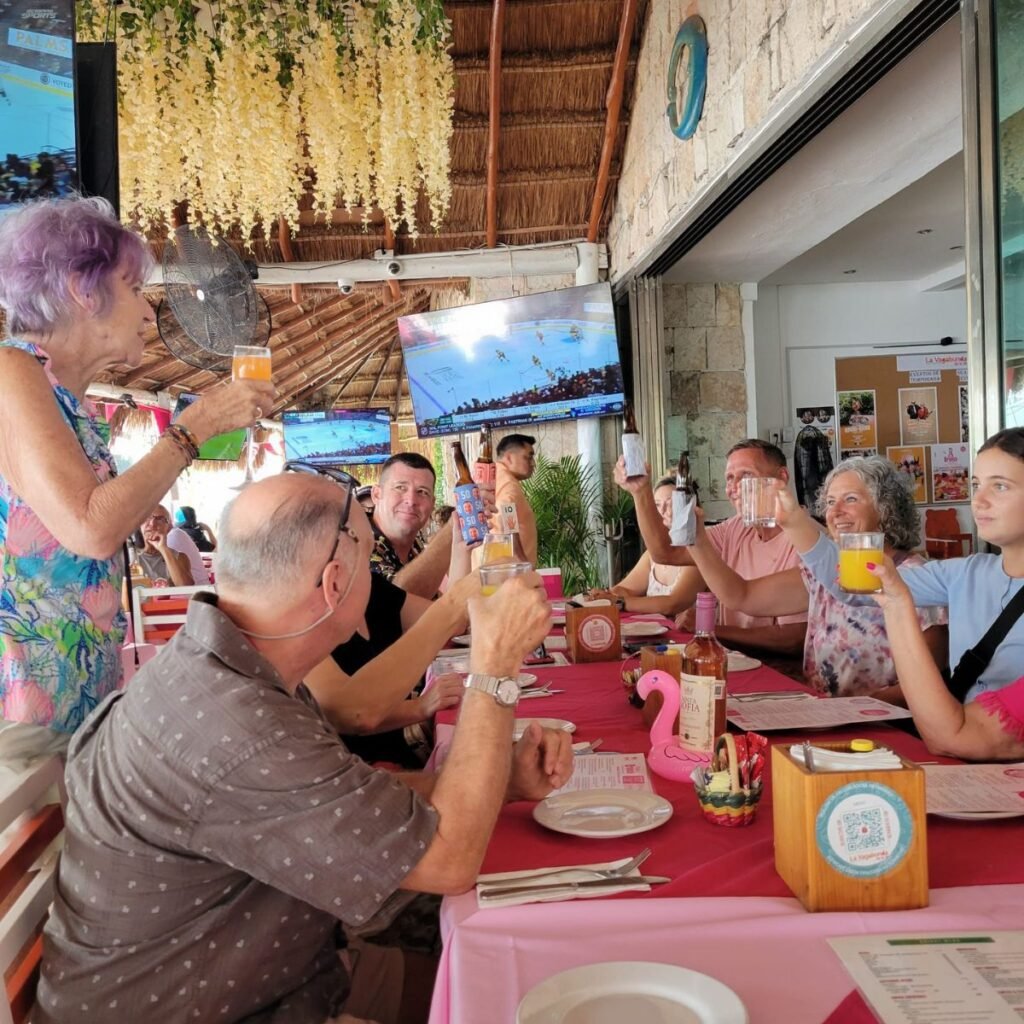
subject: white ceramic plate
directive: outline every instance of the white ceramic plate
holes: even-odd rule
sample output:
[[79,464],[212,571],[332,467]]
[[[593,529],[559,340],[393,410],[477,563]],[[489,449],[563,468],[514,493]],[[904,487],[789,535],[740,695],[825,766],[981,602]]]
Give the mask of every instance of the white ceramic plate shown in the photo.
[[562,833],[591,838],[612,838],[640,833],[659,827],[671,818],[673,811],[672,805],[665,799],[653,793],[610,789],[595,789],[554,795],[535,805],[533,816],[541,825]]
[[1024,817],[1023,811],[955,812],[940,812],[928,811],[927,813],[940,817],[962,821],[980,821]]
[[471,646],[471,635],[467,633],[453,637],[451,641],[454,644],[460,646]]
[[748,1024],[749,1019],[743,1003],[731,989],[708,975],[674,965],[642,962],[612,962],[591,964],[562,972],[546,979],[527,993],[517,1009],[516,1024],[621,1024],[624,1020],[634,1024]]
[[575,723],[562,719],[538,717],[530,718],[516,718],[513,733],[513,742],[517,742],[522,736],[529,722],[536,721],[543,727],[549,729],[559,729],[572,734],[576,729]]
[[731,673],[752,670],[761,666],[762,662],[759,660],[737,651],[728,651],[728,671]]
[[648,621],[624,622],[621,627],[621,635],[626,638],[652,637],[662,635],[668,632],[668,627],[664,625]]
[[530,687],[537,683],[537,676],[531,673],[519,673],[517,677],[517,682],[520,690]]

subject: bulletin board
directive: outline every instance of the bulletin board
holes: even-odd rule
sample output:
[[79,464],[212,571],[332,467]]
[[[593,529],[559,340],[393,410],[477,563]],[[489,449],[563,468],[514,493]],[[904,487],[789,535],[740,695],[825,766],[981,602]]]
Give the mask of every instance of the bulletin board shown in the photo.
[[[911,372],[898,370],[897,355],[839,358],[835,359],[836,409],[838,419],[844,393],[856,392],[873,393],[874,446],[878,455],[891,458],[908,476],[916,501],[921,504],[957,504],[969,501],[969,445],[966,430],[966,382],[954,368],[936,371],[929,380],[911,379]],[[919,421],[908,412],[913,407],[928,414]],[[922,455],[923,481],[917,469],[918,455]]]

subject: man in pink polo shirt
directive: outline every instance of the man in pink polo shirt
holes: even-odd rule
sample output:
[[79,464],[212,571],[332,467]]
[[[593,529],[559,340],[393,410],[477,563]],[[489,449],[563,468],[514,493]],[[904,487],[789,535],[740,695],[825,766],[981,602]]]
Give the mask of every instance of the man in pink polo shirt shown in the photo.
[[[727,496],[738,513],[724,522],[708,528],[708,534],[722,559],[741,576],[750,579],[773,574],[800,565],[799,557],[781,529],[745,526],[740,515],[740,483],[745,477],[771,477],[789,481],[785,456],[777,446],[756,438],[747,438],[734,445],[727,454],[725,482]],[[806,615],[760,618],[722,607],[716,634],[722,642],[788,655],[802,653],[806,629]],[[615,482],[633,495],[642,536],[654,562],[690,566],[690,572],[697,573],[687,547],[674,547],[655,507],[649,477],[626,479],[621,458],[615,469]],[[682,628],[693,629],[691,609],[679,615],[677,622]]]

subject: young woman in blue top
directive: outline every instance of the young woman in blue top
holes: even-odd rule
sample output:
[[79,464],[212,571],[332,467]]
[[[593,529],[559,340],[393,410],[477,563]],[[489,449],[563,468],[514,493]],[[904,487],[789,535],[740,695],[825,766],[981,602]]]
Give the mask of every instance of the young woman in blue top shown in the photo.
[[[1009,601],[1024,585],[1024,428],[1008,428],[988,438],[975,459],[972,481],[972,510],[980,539],[1001,548],[1001,554],[978,553],[962,558],[933,561],[920,566],[899,569],[916,606],[946,606],[949,610],[949,665],[953,670],[966,650],[978,643]],[[834,542],[822,537],[792,497],[781,491],[777,501],[780,521],[810,572],[841,600],[854,605],[872,600],[847,594],[839,588],[837,578],[838,553]],[[1017,620],[964,700],[966,704],[987,691],[1001,689],[1019,678],[1024,660],[1024,616]]]
[[193,446],[220,432],[253,424],[273,403],[273,386],[251,381],[230,383],[190,406],[178,421],[187,430],[166,432],[150,452],[119,478],[85,392],[96,376],[117,365],[139,366],[154,313],[142,290],[152,262],[145,240],[123,227],[102,199],[61,199],[30,203],[0,221],[0,301],[11,337],[0,342],[0,764],[15,767],[44,754],[61,752],[91,709],[120,682],[125,618],[120,605],[123,541],[153,510],[191,459]]

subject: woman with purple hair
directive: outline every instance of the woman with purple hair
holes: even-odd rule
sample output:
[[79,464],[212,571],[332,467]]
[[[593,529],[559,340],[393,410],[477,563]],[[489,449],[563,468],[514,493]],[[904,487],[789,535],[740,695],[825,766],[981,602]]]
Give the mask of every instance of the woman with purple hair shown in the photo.
[[124,542],[160,501],[208,437],[252,424],[274,402],[272,385],[255,381],[230,382],[187,408],[144,458],[119,478],[85,393],[95,376],[118,364],[136,368],[142,360],[145,333],[155,317],[142,289],[152,262],[145,240],[120,225],[110,205],[102,199],[70,198],[29,203],[0,221],[0,306],[5,312],[8,337],[0,342],[0,764],[15,768],[41,755],[64,751],[74,731],[103,697],[117,687],[121,674],[120,650],[127,623],[120,603]]

